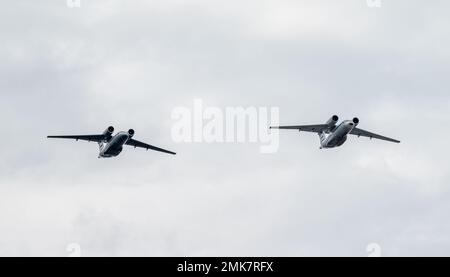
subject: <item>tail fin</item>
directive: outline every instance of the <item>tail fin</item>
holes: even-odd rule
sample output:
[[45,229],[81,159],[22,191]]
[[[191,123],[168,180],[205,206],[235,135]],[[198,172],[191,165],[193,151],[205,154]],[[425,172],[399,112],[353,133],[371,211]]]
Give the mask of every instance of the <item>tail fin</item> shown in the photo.
[[325,141],[328,137],[328,135],[326,133],[322,131],[322,132],[319,133],[320,145],[321,149],[324,145]]

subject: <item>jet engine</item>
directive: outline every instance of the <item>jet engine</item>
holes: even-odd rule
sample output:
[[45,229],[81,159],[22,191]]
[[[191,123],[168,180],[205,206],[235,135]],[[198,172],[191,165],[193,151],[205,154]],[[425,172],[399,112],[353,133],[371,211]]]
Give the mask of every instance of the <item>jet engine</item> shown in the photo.
[[340,118],[336,115],[334,115],[325,123],[330,126],[335,126],[337,123],[339,119]]
[[132,138],[134,136],[135,132],[133,129],[129,129],[128,132],[129,137]]
[[103,134],[106,138],[108,140],[110,139],[114,131],[114,127],[113,126],[109,126],[103,133]]
[[356,127],[359,123],[359,119],[356,117],[354,118],[352,119],[354,120],[352,120]]

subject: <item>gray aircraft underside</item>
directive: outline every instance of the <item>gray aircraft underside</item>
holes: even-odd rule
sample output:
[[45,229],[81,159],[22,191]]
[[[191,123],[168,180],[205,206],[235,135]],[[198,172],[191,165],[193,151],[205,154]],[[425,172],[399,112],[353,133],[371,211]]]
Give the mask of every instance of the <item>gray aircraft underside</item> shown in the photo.
[[97,142],[99,145],[99,158],[106,158],[118,156],[122,151],[124,145],[147,149],[175,155],[176,153],[144,143],[134,139],[133,138],[135,132],[132,128],[127,132],[119,132],[113,135],[114,131],[114,127],[110,126],[101,134],[91,135],[76,135],[54,136],[48,136],[48,138],[54,138],[69,139],[82,140],[91,142]]
[[334,115],[324,124],[310,125],[282,126],[275,126],[269,128],[282,129],[292,129],[301,131],[317,133],[320,139],[320,149],[325,148],[331,148],[338,147],[344,144],[347,139],[347,135],[353,135],[366,137],[378,139],[396,143],[400,143],[400,141],[370,132],[357,128],[359,123],[359,119],[355,117],[353,120],[346,120],[337,125],[339,118],[338,116]]

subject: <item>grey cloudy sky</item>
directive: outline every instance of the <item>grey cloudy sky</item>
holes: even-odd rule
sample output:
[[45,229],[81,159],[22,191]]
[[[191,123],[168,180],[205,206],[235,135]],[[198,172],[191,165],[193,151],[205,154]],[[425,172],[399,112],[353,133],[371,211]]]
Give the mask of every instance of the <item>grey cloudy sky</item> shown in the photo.
[[[383,256],[450,255],[450,203],[448,150],[450,97],[448,81],[450,54],[449,1],[383,0],[380,8],[369,8],[365,0],[329,1],[250,0],[230,1],[193,0],[126,1],[112,0],[81,1],[81,8],[68,8],[65,0],[29,1],[1,1],[0,16],[0,115],[2,119],[0,154],[0,256],[67,256],[66,247],[71,242],[79,243],[85,256],[211,256],[367,256],[366,246],[373,242],[380,244]],[[333,113],[345,118],[359,117],[363,128],[400,139],[399,145],[353,137],[341,148],[324,151],[318,149],[318,138],[311,134],[281,132],[279,152],[272,154],[260,154],[258,144],[176,143],[171,139],[172,111],[177,105],[190,107],[197,97],[207,105],[221,107],[234,106],[279,107],[281,123],[292,124],[325,122]],[[134,127],[138,139],[177,151],[176,157],[129,148],[116,159],[97,159],[97,146],[93,143],[46,140],[47,134],[100,132],[111,124],[121,131]]]

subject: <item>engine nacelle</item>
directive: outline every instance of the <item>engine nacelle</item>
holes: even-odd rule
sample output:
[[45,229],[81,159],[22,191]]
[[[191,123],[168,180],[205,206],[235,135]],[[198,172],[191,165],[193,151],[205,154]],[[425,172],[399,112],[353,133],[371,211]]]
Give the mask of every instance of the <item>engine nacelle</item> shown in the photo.
[[339,117],[336,115],[334,115],[325,123],[330,126],[334,126],[338,123]]
[[358,125],[360,121],[359,120],[356,116],[355,118],[352,119],[354,120],[352,120],[356,127]]
[[114,128],[113,126],[109,126],[103,133],[103,135],[105,135],[107,139],[111,138],[111,137],[114,132]]
[[129,137],[132,138],[134,136],[135,132],[133,129],[129,129],[128,132]]

